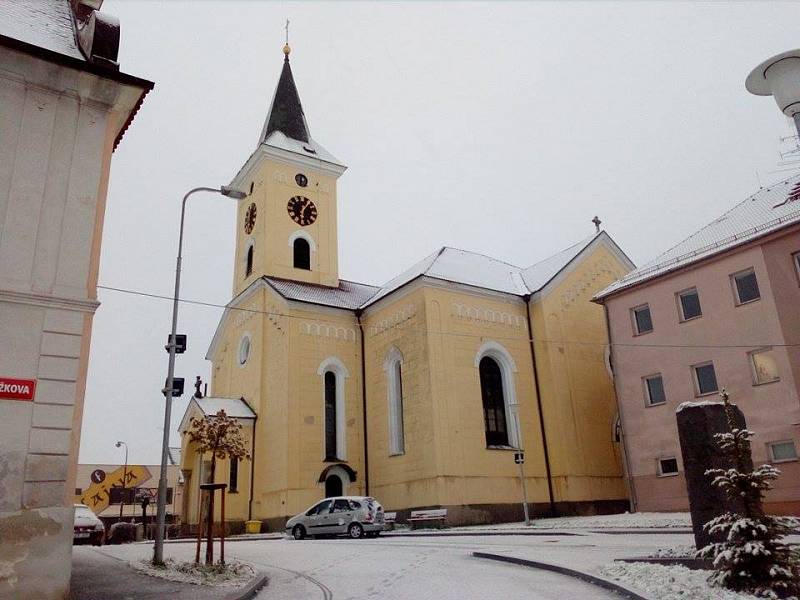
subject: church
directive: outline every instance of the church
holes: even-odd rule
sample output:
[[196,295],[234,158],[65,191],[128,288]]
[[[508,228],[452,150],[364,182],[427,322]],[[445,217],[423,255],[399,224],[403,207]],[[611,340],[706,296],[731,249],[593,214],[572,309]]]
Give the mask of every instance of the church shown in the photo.
[[523,474],[514,457],[524,449],[524,476],[531,515],[611,513],[627,509],[614,389],[608,359],[607,327],[602,307],[590,301],[595,294],[633,269],[633,264],[604,230],[529,266],[517,266],[469,251],[443,246],[382,286],[340,280],[338,267],[337,182],[347,168],[311,136],[291,70],[287,44],[279,81],[256,148],[229,185],[248,194],[238,204],[233,295],[221,318],[206,356],[213,366],[208,396],[191,400],[180,426],[185,487],[183,514],[188,528],[197,523],[199,485],[209,480],[210,457],[197,454],[186,433],[191,418],[214,414],[221,409],[241,422],[251,454],[247,460],[218,462],[215,480],[226,484],[226,520],[235,531],[247,520],[260,520],[267,531],[282,531],[286,520],[328,495],[372,495],[402,523],[414,509],[447,508],[447,525],[522,520]]

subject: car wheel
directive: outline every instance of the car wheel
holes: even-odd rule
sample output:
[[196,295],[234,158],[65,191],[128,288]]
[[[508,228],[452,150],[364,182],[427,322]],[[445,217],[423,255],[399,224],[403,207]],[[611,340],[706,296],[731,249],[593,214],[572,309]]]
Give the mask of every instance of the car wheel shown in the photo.
[[305,538],[306,534],[304,527],[301,525],[296,525],[292,530],[292,534],[295,540],[301,540]]
[[348,529],[348,534],[351,539],[360,539],[364,534],[364,530],[362,526],[358,523],[352,523]]

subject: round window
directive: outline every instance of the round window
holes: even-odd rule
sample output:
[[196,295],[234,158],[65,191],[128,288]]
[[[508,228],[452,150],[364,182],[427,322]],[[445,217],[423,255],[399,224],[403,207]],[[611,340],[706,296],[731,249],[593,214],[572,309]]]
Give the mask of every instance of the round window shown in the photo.
[[251,341],[249,336],[246,335],[242,337],[239,348],[239,357],[238,355],[240,365],[244,365],[249,357],[251,345]]

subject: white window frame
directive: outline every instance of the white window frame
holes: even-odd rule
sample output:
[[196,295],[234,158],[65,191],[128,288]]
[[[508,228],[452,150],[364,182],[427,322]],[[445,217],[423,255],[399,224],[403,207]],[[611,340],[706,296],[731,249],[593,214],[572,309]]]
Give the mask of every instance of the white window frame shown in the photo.
[[[732,287],[736,306],[740,306],[750,304],[761,300],[762,295],[760,283],[758,283],[758,277],[753,266],[752,267],[735,272],[730,275],[730,280]],[[757,285],[759,289],[759,294],[758,298],[750,299],[752,300],[742,301],[739,295],[739,291],[736,280],[737,276],[745,275],[751,273],[755,276]]]
[[[243,369],[247,364],[252,353],[252,336],[248,330],[241,335],[237,355],[238,366]],[[243,360],[242,357],[245,345],[247,342],[247,353]]]
[[698,315],[687,318],[684,313],[684,309],[682,301],[683,296],[687,295],[693,292],[698,298],[699,303],[699,292],[696,287],[692,287],[683,290],[677,293],[676,296],[678,307],[680,322],[687,322],[702,318],[703,314],[702,309],[702,303],[700,303],[700,314]]
[[[630,314],[631,316],[634,335],[637,336],[645,335],[654,331],[654,327],[653,316],[651,308],[649,303],[644,303],[630,309]],[[638,323],[636,316],[637,311],[647,308],[650,317],[651,329],[644,331],[640,331]]]
[[[783,440],[779,440],[767,443],[768,453],[770,458],[770,462],[775,463],[794,462],[799,460],[797,449],[797,447],[793,439],[787,439]],[[780,444],[791,444],[793,447],[795,452],[795,456],[790,458],[778,459],[775,458],[773,450],[773,446],[777,445]]]
[[[703,397],[718,394],[720,389],[719,384],[719,380],[716,374],[716,368],[713,361],[706,361],[692,365],[691,367],[695,393],[696,397]],[[701,392],[699,378],[697,371],[698,368],[711,365],[713,369],[717,385],[717,389],[709,392]]]
[[299,239],[303,239],[308,242],[311,254],[317,252],[317,247],[316,243],[314,239],[307,231],[301,229],[293,232],[288,238],[288,246],[293,249],[295,240]]
[[[646,407],[651,407],[660,406],[666,404],[666,391],[664,385],[664,379],[662,373],[653,373],[642,378],[642,382],[644,390],[645,403]],[[665,400],[658,402],[652,402],[650,394],[650,390],[648,384],[648,380],[654,379],[656,378],[660,378],[662,382],[662,388],[664,391]]]
[[[673,477],[679,475],[680,471],[680,466],[676,456],[666,456],[657,458],[656,462],[657,466],[657,477]],[[667,460],[676,460],[676,472],[669,472],[665,473],[662,468],[662,461]]]
[[[519,420],[519,405],[517,399],[514,376],[517,371],[517,367],[510,352],[502,345],[494,341],[487,341],[481,345],[475,357],[474,366],[478,370],[481,359],[487,356],[493,358],[498,364],[501,371],[508,438],[510,447],[517,449],[522,449],[521,426]],[[483,420],[483,411],[481,413]]]
[[389,431],[389,456],[405,455],[404,414],[404,404],[402,378],[403,355],[394,345],[388,352],[382,368],[386,374],[387,388],[387,398]]
[[321,379],[322,405],[322,416],[323,456],[325,452],[325,374],[330,371],[335,375],[336,381],[336,458],[342,461],[347,461],[346,452],[345,379],[349,377],[349,373],[342,360],[334,356],[330,356],[323,360],[319,366],[317,372]]
[[[758,354],[770,352],[773,352],[773,358],[775,358],[773,347],[765,347],[748,352],[748,357],[754,386],[764,385],[780,381],[781,379],[779,375],[772,379],[764,381],[759,381],[754,357]],[[776,367],[777,369],[777,361],[775,361]]]

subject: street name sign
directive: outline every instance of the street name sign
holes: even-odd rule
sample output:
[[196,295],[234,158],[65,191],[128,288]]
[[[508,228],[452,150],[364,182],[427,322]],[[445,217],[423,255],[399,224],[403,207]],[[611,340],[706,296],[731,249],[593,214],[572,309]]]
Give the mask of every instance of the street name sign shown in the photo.
[[5,377],[0,377],[0,399],[23,401],[33,401],[35,393],[36,383],[36,379],[20,379]]

